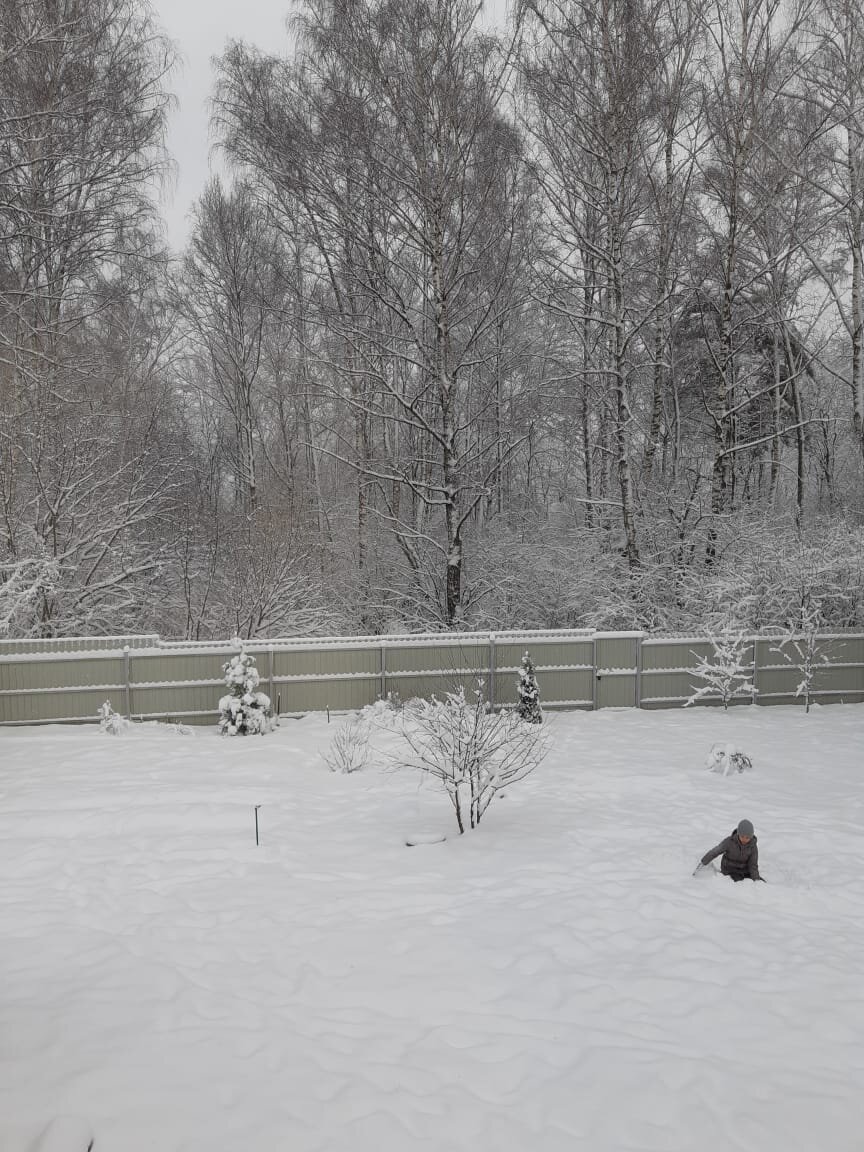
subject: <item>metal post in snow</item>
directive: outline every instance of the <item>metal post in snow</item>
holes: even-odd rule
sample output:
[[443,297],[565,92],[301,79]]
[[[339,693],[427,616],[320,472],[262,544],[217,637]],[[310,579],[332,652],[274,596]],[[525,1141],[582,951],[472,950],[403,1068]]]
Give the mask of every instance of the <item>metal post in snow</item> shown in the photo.
[[259,832],[258,811],[261,806],[261,804],[254,806],[255,832],[256,846],[260,845],[259,844]]

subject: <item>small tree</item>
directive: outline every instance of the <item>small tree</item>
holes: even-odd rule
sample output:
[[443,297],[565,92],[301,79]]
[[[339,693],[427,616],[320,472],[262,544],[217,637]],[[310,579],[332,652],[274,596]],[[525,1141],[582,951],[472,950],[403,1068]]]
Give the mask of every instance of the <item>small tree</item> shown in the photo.
[[824,618],[820,599],[801,605],[797,620],[790,620],[778,646],[771,649],[799,672],[801,679],[796,689],[795,696],[803,696],[805,704],[805,713],[809,713],[814,679],[818,668],[829,663],[819,636],[820,629],[824,626]]
[[242,651],[223,666],[225,681],[230,691],[219,700],[219,730],[224,735],[264,734],[270,729],[270,698],[265,694],[257,690],[259,679],[254,657]]
[[710,657],[696,657],[699,662],[692,672],[705,682],[684,702],[686,707],[705,697],[719,697],[726,711],[731,700],[738,696],[756,697],[756,690],[752,681],[753,665],[745,660],[745,654],[748,644],[742,631],[727,623],[718,633],[709,631],[708,635],[713,651]]
[[522,658],[517,685],[518,695],[518,713],[523,721],[534,724],[542,723],[543,718],[539,700],[539,688],[533,664],[527,650]]
[[412,699],[405,705],[402,714],[401,733],[412,753],[410,765],[439,780],[454,808],[459,832],[478,826],[495,795],[507,786],[529,775],[541,762],[546,750],[542,735],[535,724],[526,724],[515,710],[488,712],[481,684],[476,691],[474,703],[467,702],[463,688],[440,699]]

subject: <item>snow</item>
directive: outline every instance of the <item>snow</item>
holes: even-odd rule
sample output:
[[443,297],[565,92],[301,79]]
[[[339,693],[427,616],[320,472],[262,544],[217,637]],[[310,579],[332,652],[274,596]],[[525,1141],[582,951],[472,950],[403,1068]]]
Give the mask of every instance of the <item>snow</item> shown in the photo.
[[[660,712],[610,711],[547,715],[551,749],[540,769],[495,801],[479,829],[459,838],[449,802],[418,776],[381,763],[348,775],[330,772],[321,758],[334,729],[322,715],[287,722],[267,737],[222,739],[210,728],[186,737],[148,724],[114,737],[75,726],[0,731],[0,1150],[23,1152],[64,1131],[94,1134],[94,1152],[676,1152],[860,1150],[864,1068],[864,871],[864,795],[861,790],[864,706],[813,709],[744,707]],[[766,885],[690,876],[699,857],[744,817],[754,822]],[[755,771],[725,777],[705,770],[705,749],[718,741],[747,747]],[[261,846],[255,847],[254,808],[259,803]]]

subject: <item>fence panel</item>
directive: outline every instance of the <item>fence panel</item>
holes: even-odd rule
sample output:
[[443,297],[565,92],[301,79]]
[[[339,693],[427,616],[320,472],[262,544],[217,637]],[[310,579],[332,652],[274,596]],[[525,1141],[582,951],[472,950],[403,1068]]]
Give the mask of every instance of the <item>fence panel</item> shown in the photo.
[[[701,683],[693,670],[700,657],[711,658],[711,642],[699,636],[648,637],[641,633],[591,633],[577,630],[556,632],[369,637],[256,641],[245,647],[256,659],[263,689],[284,712],[355,710],[392,691],[404,699],[443,693],[462,686],[469,698],[480,677],[494,706],[513,706],[517,699],[518,670],[526,648],[533,658],[545,708],[639,707],[680,707]],[[64,648],[57,642],[23,641],[28,651],[0,648],[0,725],[96,719],[98,707],[107,699],[116,711],[145,719],[182,719],[197,723],[215,723],[219,697],[224,694],[223,666],[240,648],[236,641],[217,643],[156,642],[145,636],[69,640],[69,645],[90,644],[86,649]],[[822,703],[864,701],[864,634],[853,633],[820,636],[820,654],[830,662],[817,667],[811,696]],[[801,703],[796,693],[802,674],[779,655],[775,637],[750,638],[744,663],[757,659],[751,670],[758,688],[757,705]],[[717,704],[710,697],[699,704]]]

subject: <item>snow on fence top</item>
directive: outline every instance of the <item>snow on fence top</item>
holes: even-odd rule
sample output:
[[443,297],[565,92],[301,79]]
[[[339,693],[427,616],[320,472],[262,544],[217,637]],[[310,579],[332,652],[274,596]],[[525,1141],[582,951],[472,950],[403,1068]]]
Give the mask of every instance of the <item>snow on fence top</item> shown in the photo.
[[[405,633],[355,636],[229,638],[216,640],[180,640],[162,639],[156,634],[131,636],[75,637],[42,639],[0,640],[0,662],[49,661],[60,656],[64,659],[117,658],[125,649],[134,650],[136,656],[154,655],[189,656],[210,654],[230,656],[242,649],[259,654],[271,651],[302,650],[311,651],[380,649],[384,647],[449,647],[514,644],[539,645],[573,641],[599,641],[638,640],[643,647],[654,647],[710,644],[709,633],[647,633],[643,631],[597,631],[585,628],[530,631]],[[780,633],[745,634],[741,639],[748,644],[778,643],[785,635]],[[861,639],[862,633],[852,630],[819,633],[820,642]],[[679,667],[681,671],[692,670],[692,663],[686,662]],[[797,634],[789,634],[785,640],[804,639]]]
[[523,642],[533,644],[555,643],[564,640],[589,640],[602,637],[637,637],[644,634],[638,632],[596,633],[590,629],[562,629],[545,631],[465,632],[413,633],[357,636],[287,637],[243,639],[238,637],[215,640],[165,640],[155,634],[123,637],[75,637],[39,640],[0,641],[0,663],[8,656],[14,656],[15,661],[50,660],[60,655],[68,659],[116,656],[125,648],[134,649],[137,656],[160,654],[182,655],[221,654],[232,655],[242,648],[254,653],[285,650],[379,649],[383,646],[449,647]]
[[[232,639],[207,641],[165,640],[159,642],[158,648],[175,651],[179,649],[195,652],[209,649],[235,651],[241,646],[250,649],[297,647],[312,648],[379,647],[383,644],[446,646],[465,644],[508,643],[524,640],[534,643],[555,642],[565,639],[591,639],[596,635],[608,635],[595,632],[591,629],[561,629],[538,631],[527,630],[492,632],[442,632],[339,636],[256,638],[249,640],[236,637]],[[608,633],[617,636],[639,636],[643,633]]]
[[140,649],[160,645],[160,638],[157,633],[143,635],[107,636],[76,636],[45,638],[36,638],[0,639],[0,657],[7,654],[48,653],[83,651],[87,652],[111,650],[121,650],[125,647]]

